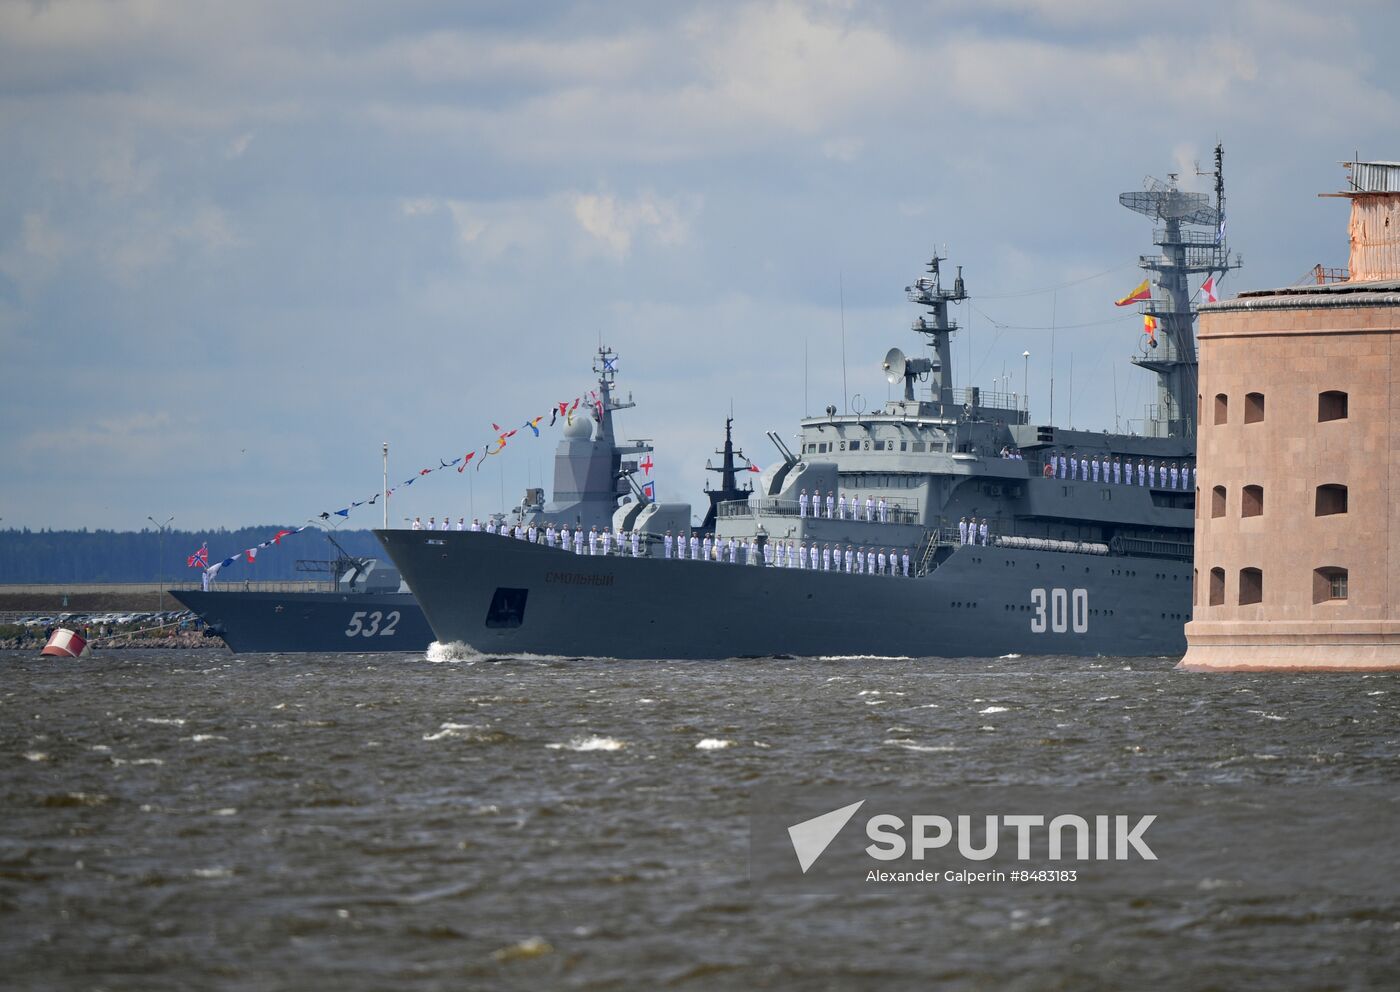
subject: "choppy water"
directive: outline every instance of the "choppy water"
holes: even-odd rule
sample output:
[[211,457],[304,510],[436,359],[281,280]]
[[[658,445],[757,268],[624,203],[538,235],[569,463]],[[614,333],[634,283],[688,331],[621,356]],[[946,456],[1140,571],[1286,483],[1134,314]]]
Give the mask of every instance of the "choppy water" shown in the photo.
[[768,787],[849,784],[918,789],[931,782],[1141,785],[1257,784],[1261,790],[1335,782],[1388,795],[1400,791],[1400,677],[1204,676],[1172,672],[1170,662],[1021,658],[995,660],[775,660],[687,663],[512,659],[436,662],[414,657],[248,656],[198,652],[123,652],[71,663],[0,654],[0,959],[8,988],[851,988],[1393,988],[1400,961],[1400,902],[1305,894],[1259,901],[1209,891],[1187,900],[1146,897],[1085,901],[1063,892],[778,897],[747,885],[748,819],[752,799]]

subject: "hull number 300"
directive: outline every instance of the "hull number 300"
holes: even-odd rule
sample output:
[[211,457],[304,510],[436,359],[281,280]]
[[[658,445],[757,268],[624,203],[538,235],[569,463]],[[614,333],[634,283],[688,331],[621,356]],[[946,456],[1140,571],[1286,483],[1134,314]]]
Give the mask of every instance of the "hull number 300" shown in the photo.
[[1069,590],[1061,588],[1036,588],[1031,590],[1031,605],[1034,612],[1029,626],[1032,633],[1044,633],[1048,630],[1055,633],[1064,633],[1071,630],[1075,633],[1084,633],[1088,631],[1088,594],[1086,589],[1080,588]]
[[400,611],[390,611],[387,615],[379,611],[357,611],[352,616],[344,634],[347,638],[358,636],[368,638],[378,636],[392,636],[400,619]]

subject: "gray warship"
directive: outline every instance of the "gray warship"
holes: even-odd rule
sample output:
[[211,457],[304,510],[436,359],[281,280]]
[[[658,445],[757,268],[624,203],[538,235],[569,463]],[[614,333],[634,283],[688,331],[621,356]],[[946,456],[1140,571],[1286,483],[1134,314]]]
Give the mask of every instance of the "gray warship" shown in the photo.
[[[218,636],[236,653],[344,653],[423,652],[433,643],[433,633],[420,606],[389,560],[347,554],[328,531],[325,535],[337,552],[333,559],[297,561],[298,571],[328,575],[326,590],[297,592],[230,589],[172,590],[172,595],[205,622],[207,636]],[[588,528],[609,526],[620,503],[635,514],[643,508],[636,456],[654,451],[645,441],[617,442],[613,413],[636,405],[616,395],[617,354],[601,347],[594,361],[598,400],[593,419],[585,413],[566,413],[555,457],[553,498],[546,504],[542,489],[529,489],[519,505],[487,521],[492,531],[519,526],[523,532],[553,525]],[[449,532],[430,531],[435,537]]]
[[960,268],[947,286],[943,258],[936,255],[905,296],[924,311],[910,326],[928,350],[916,358],[890,348],[881,369],[904,393],[878,410],[804,418],[796,451],[770,431],[781,460],[761,475],[757,489],[715,503],[712,534],[691,530],[689,506],[634,502],[616,509],[612,523],[623,539],[576,554],[547,535],[533,542],[480,533],[375,532],[417,596],[438,639],[485,653],[683,659],[759,656],[949,656],[1051,655],[1180,656],[1192,601],[1196,353],[1189,275],[1234,269],[1225,243],[1222,152],[1216,147],[1215,196],[1179,190],[1175,175],[1119,197],[1123,205],[1153,219],[1157,253],[1138,260],[1157,288],[1141,311],[1156,320],[1162,341],[1146,334],[1136,364],[1157,376],[1157,402],[1148,408],[1143,434],[1074,430],[1031,421],[1025,397],[954,384],[949,309],[970,298]]

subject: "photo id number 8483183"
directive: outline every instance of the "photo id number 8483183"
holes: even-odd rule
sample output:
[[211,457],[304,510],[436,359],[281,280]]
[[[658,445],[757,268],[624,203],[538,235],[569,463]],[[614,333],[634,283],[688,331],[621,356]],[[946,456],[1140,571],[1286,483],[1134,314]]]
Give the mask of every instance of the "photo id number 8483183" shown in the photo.
[[1068,590],[1061,588],[1034,588],[1030,592],[1033,615],[1029,624],[1032,633],[1064,633],[1071,630],[1075,633],[1085,633],[1088,629],[1088,591],[1082,588]]
[[357,611],[352,616],[349,624],[343,634],[347,637],[359,637],[392,636],[400,619],[400,611],[390,611],[387,615],[380,611]]

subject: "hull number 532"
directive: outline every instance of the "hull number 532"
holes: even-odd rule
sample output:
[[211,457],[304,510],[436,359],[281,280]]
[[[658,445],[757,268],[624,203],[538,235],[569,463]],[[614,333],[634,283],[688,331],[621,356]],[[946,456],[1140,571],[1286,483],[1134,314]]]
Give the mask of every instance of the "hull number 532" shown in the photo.
[[1088,591],[1082,588],[1068,590],[1061,588],[1035,588],[1030,591],[1033,613],[1029,629],[1034,633],[1044,633],[1048,630],[1055,633],[1064,633],[1070,630],[1075,633],[1085,633],[1088,629]]
[[392,636],[400,619],[400,611],[390,611],[387,615],[380,611],[357,611],[352,616],[344,634],[347,638],[358,636],[368,638],[378,636]]

